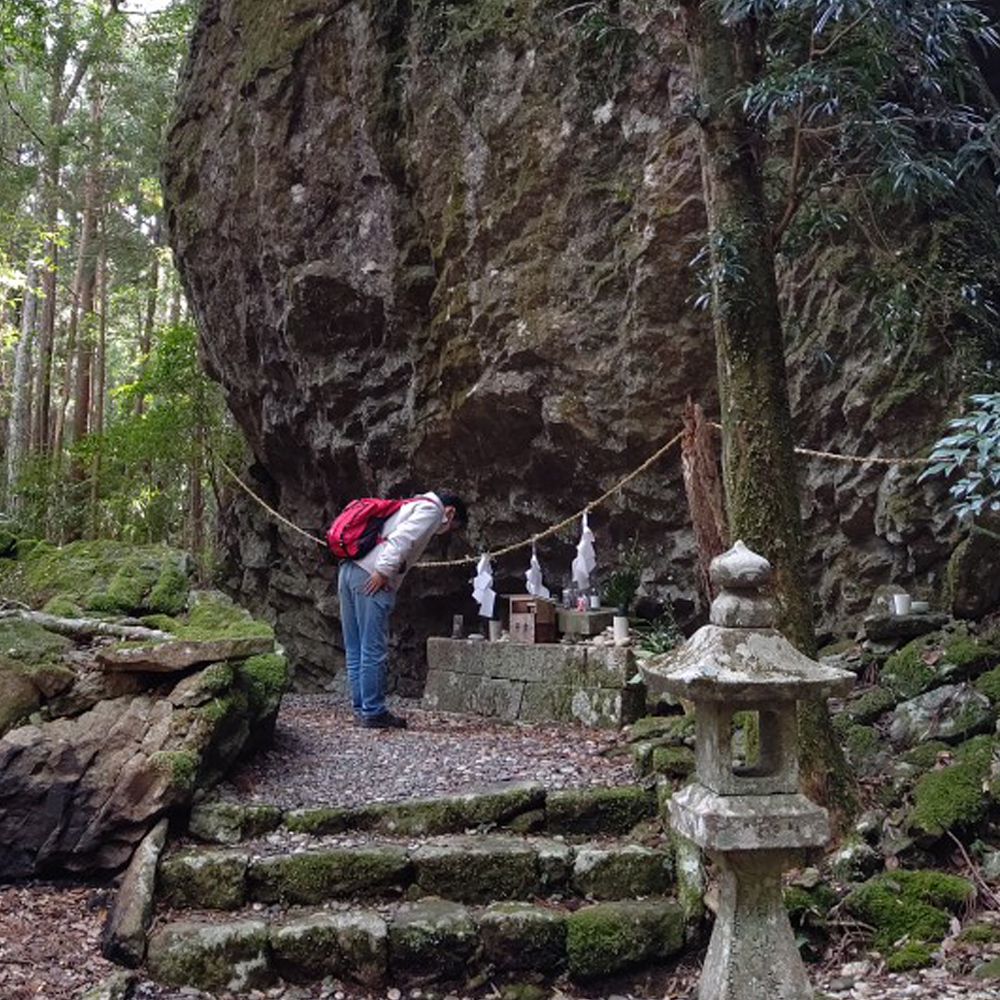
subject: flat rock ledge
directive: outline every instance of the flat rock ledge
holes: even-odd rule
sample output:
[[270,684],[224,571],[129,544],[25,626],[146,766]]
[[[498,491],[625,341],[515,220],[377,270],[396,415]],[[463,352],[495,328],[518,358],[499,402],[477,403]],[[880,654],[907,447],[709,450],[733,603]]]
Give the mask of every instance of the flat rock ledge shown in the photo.
[[293,982],[313,981],[332,974],[372,987],[390,980],[407,984],[468,983],[486,976],[511,977],[534,973],[549,979],[564,973],[578,981],[592,980],[665,960],[681,951],[685,938],[685,919],[681,906],[673,900],[595,903],[572,911],[517,901],[496,903],[481,909],[433,898],[400,905],[390,912],[371,910],[301,913],[276,921],[246,919],[229,922],[179,921],[159,926],[149,939],[147,969],[152,978],[171,986],[235,992],[265,989],[281,978]]
[[96,658],[101,667],[110,671],[137,671],[157,673],[171,673],[183,671],[195,666],[249,657],[272,652],[274,648],[274,639],[268,636],[251,636],[247,637],[198,640],[175,640],[132,647],[123,647],[99,650]]

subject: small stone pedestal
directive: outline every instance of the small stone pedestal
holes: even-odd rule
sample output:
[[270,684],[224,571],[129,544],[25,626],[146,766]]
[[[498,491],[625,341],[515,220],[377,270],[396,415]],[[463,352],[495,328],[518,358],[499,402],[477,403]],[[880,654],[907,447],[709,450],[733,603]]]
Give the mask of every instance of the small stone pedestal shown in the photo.
[[[668,808],[676,830],[708,852],[720,869],[719,909],[700,984],[699,1000],[812,1000],[813,996],[782,899],[782,872],[794,866],[801,849],[823,846],[829,838],[828,812],[798,792],[797,701],[846,694],[855,680],[851,673],[826,667],[802,655],[773,628],[773,608],[761,591],[770,578],[770,564],[740,543],[713,561],[709,573],[719,593],[711,608],[711,621],[676,651],[646,663],[666,691],[696,703],[696,781],[672,797]],[[742,760],[734,760],[734,716],[739,712],[756,721],[757,742]]]

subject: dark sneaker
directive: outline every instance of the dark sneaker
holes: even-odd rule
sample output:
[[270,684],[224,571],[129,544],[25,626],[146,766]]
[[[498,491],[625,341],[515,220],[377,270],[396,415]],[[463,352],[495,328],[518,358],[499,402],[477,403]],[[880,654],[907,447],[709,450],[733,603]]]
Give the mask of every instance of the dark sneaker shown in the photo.
[[407,719],[387,711],[379,715],[362,719],[361,724],[363,728],[386,729],[393,728],[404,729],[408,727]]

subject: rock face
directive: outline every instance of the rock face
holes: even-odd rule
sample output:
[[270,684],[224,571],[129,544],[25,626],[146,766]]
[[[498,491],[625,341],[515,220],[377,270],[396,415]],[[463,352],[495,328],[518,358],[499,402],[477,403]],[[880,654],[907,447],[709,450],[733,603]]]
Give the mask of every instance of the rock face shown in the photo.
[[[691,304],[699,291],[692,266],[705,227],[694,127],[682,112],[687,87],[682,45],[667,14],[650,17],[624,1],[609,30],[597,32],[584,4],[557,9],[543,0],[374,2],[254,4],[241,0],[203,0],[164,169],[169,235],[201,330],[203,352],[255,454],[247,483],[294,522],[318,535],[347,498],[448,484],[468,497],[474,512],[466,554],[523,539],[568,515],[626,475],[676,432],[688,394],[715,413],[714,352],[708,318]],[[789,365],[801,444],[846,452],[908,454],[934,436],[946,395],[877,374],[884,347],[871,337],[862,295],[817,293],[845,261],[805,260],[785,283],[796,338]],[[908,468],[809,461],[802,466],[813,571],[827,621],[863,612],[873,587],[891,580],[934,593],[949,547],[927,508],[936,487],[915,488]],[[328,687],[341,665],[331,563],[321,552],[241,496],[233,505],[231,587],[273,619],[303,689]],[[695,557],[676,453],[667,457],[592,514],[601,570],[610,570],[617,549],[635,536],[648,553],[644,589],[690,620],[697,611]],[[405,693],[421,690],[425,635],[447,633],[451,615],[466,603],[471,567],[414,574],[396,611],[394,670]],[[575,540],[568,532],[540,553],[557,586],[566,581]],[[518,592],[528,556],[510,555],[496,567],[498,589]]]

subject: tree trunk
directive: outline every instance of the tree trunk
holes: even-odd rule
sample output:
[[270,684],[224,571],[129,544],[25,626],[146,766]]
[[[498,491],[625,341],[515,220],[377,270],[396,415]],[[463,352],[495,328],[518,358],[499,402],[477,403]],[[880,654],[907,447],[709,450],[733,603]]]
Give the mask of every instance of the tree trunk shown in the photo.
[[15,356],[10,417],[8,425],[7,450],[7,508],[13,514],[20,509],[20,498],[17,491],[17,484],[29,449],[31,401],[31,365],[37,319],[37,295],[38,275],[34,260],[30,256],[27,263],[21,319],[21,328]]
[[51,391],[51,376],[55,330],[58,255],[58,245],[53,235],[57,231],[59,223],[59,183],[61,168],[61,150],[54,137],[44,155],[43,178],[43,217],[46,234],[42,249],[45,261],[40,284],[42,307],[38,339],[38,361],[35,376],[31,439],[35,450],[40,454],[47,450],[49,442]]
[[95,83],[91,86],[91,157],[85,178],[85,200],[80,252],[80,326],[77,339],[77,355],[74,402],[73,441],[78,442],[88,433],[91,407],[91,387],[95,326],[95,298],[98,254],[97,237],[98,202],[100,185],[101,135],[101,98],[99,86]]
[[[162,229],[159,217],[157,218],[152,235],[152,255],[148,274],[145,310],[140,333],[139,351],[144,366],[152,350],[152,343],[158,299],[160,272],[159,263],[159,252],[162,241]],[[144,412],[144,397],[141,393],[136,397],[135,411],[138,416]]]
[[108,285],[109,279],[105,224],[106,206],[101,211],[99,244],[98,271],[100,309],[99,318],[97,352],[93,384],[91,424],[92,433],[98,436],[98,446],[95,450],[91,475],[90,516],[91,537],[96,538],[100,536],[100,485],[106,382],[107,324],[109,302]]
[[[713,323],[716,340],[719,390],[723,431],[723,464],[728,513],[732,535],[766,557],[773,566],[779,628],[801,651],[814,656],[816,647],[810,589],[805,572],[804,547],[784,355],[783,335],[774,264],[774,249],[764,193],[761,142],[744,115],[737,92],[759,78],[760,66],[754,21],[748,18],[730,27],[722,24],[716,9],[697,0],[683,0],[689,57],[695,83],[704,193],[708,221]],[[853,808],[852,786],[841,750],[834,739],[825,704],[800,706],[802,769],[808,791],[843,815]]]

